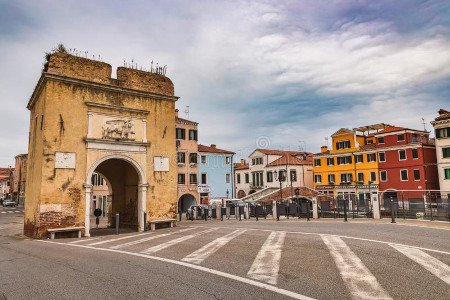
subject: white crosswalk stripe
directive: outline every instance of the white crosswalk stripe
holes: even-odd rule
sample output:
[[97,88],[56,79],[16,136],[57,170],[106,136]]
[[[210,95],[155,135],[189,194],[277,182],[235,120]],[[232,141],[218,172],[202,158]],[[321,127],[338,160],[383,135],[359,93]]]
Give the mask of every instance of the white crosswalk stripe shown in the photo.
[[82,239],[74,241],[68,242],[68,244],[75,244],[85,242],[87,241],[91,241],[99,239],[100,238],[84,238],[86,239]]
[[253,279],[261,281],[272,284],[277,284],[278,274],[280,264],[282,248],[285,238],[287,232],[279,232],[273,231],[266,240],[256,257],[250,269],[247,274],[247,276]]
[[450,267],[444,263],[419,249],[404,246],[400,245],[391,244],[391,248],[392,247],[408,257],[409,258],[414,261],[433,274],[445,282],[450,285]]
[[228,243],[230,241],[236,237],[247,231],[239,229],[232,232],[215,240],[211,242],[194,252],[188,255],[181,260],[184,261],[197,264],[201,263],[206,259]]
[[214,228],[196,233],[189,235],[184,236],[155,246],[147,249],[141,252],[142,253],[147,254],[151,254],[167,248],[198,236],[204,234],[214,231],[218,230],[220,228]]
[[392,299],[386,291],[382,287],[377,280],[357,256],[345,243],[340,237],[323,235],[322,239],[328,248],[345,283],[351,294],[353,299]]
[[196,228],[185,228],[187,229],[182,229],[178,231],[174,232],[171,232],[163,234],[156,235],[141,239],[133,241],[123,244],[112,246],[111,245],[110,249],[118,249],[134,245],[148,241],[159,238],[172,235],[175,234],[184,232],[195,229]]
[[118,241],[126,239],[134,238],[134,237],[146,235],[153,234],[153,232],[146,232],[148,233],[143,233],[139,234],[131,235],[126,236],[112,239],[104,240],[97,242],[91,243],[86,245],[91,246],[101,245],[107,243]]
[[8,212],[3,211],[1,212],[0,213],[5,214]]

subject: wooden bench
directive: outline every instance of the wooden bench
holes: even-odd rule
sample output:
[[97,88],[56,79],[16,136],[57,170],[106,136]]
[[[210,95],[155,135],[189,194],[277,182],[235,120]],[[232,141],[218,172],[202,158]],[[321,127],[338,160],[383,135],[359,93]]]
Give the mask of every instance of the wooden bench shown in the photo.
[[159,220],[153,220],[149,221],[150,225],[150,229],[151,231],[155,231],[156,224],[170,223],[170,227],[176,227],[176,224],[177,220],[175,219],[163,219]]
[[58,232],[66,232],[77,231],[78,233],[78,238],[81,238],[81,231],[86,228],[84,227],[69,227],[65,228],[61,228],[47,229],[47,230],[50,234],[50,238],[53,239],[55,239],[55,234]]

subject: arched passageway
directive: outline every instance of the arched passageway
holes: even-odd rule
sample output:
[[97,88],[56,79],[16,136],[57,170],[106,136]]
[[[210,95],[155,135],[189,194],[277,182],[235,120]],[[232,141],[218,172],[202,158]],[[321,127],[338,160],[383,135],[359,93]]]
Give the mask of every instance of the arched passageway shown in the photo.
[[143,173],[138,164],[126,157],[113,157],[100,160],[93,166],[88,174],[89,181],[92,182],[93,174],[101,174],[106,182],[109,189],[108,205],[99,207],[99,202],[95,202],[97,207],[91,207],[94,202],[93,200],[92,185],[86,189],[86,236],[109,233],[110,232],[104,230],[101,232],[96,228],[95,217],[92,216],[95,208],[107,208],[108,211],[102,212],[108,220],[101,224],[108,225],[103,227],[115,228],[117,216],[118,215],[120,229],[139,231],[143,231],[146,194],[146,189],[142,187]]
[[181,213],[185,213],[191,205],[196,205],[196,200],[194,196],[190,194],[185,194],[181,196],[178,201],[178,211]]

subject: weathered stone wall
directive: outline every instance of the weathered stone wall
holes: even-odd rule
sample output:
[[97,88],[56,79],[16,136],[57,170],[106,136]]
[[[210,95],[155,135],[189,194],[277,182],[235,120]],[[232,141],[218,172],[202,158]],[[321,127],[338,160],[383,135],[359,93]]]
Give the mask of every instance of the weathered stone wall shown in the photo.
[[[87,150],[85,141],[88,130],[88,111],[126,117],[132,116],[133,112],[126,112],[111,108],[86,106],[87,102],[148,111],[148,115],[139,117],[146,119],[148,147],[145,154],[120,152],[142,165],[147,176],[148,189],[146,203],[148,218],[159,218],[174,217],[176,213],[177,190],[176,175],[175,122],[175,99],[167,99],[149,94],[131,92],[130,89],[169,96],[173,96],[173,85],[167,77],[124,68],[117,71],[119,80],[110,79],[111,65],[73,56],[63,53],[54,53],[50,58],[47,73],[64,76],[60,78],[47,78],[45,73],[41,79],[43,87],[36,90],[29,104],[30,112],[30,135],[28,172],[26,192],[25,225],[25,235],[33,237],[44,237],[48,228],[52,228],[84,225],[85,203],[85,184],[90,182],[87,173],[96,160],[119,152],[112,150]],[[55,151],[76,153],[76,165],[74,169],[55,169]],[[153,172],[153,156],[170,157],[170,172]],[[85,82],[74,82],[63,78],[80,79],[97,83],[102,85],[90,85]],[[41,117],[44,122],[40,131]]]
[[163,75],[151,73],[134,69],[131,69],[123,67],[119,67],[117,70],[117,79],[122,83],[123,87],[154,93],[172,96],[174,95],[174,88],[173,84],[169,78]]

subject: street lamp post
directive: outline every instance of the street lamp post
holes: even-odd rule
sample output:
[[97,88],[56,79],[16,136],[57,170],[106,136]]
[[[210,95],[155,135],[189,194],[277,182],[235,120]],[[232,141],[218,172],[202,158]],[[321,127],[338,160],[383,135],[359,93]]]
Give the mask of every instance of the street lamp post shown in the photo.
[[300,220],[301,210],[299,198],[300,189],[298,188],[296,188],[295,191],[295,195],[297,203],[297,211],[298,217]]

